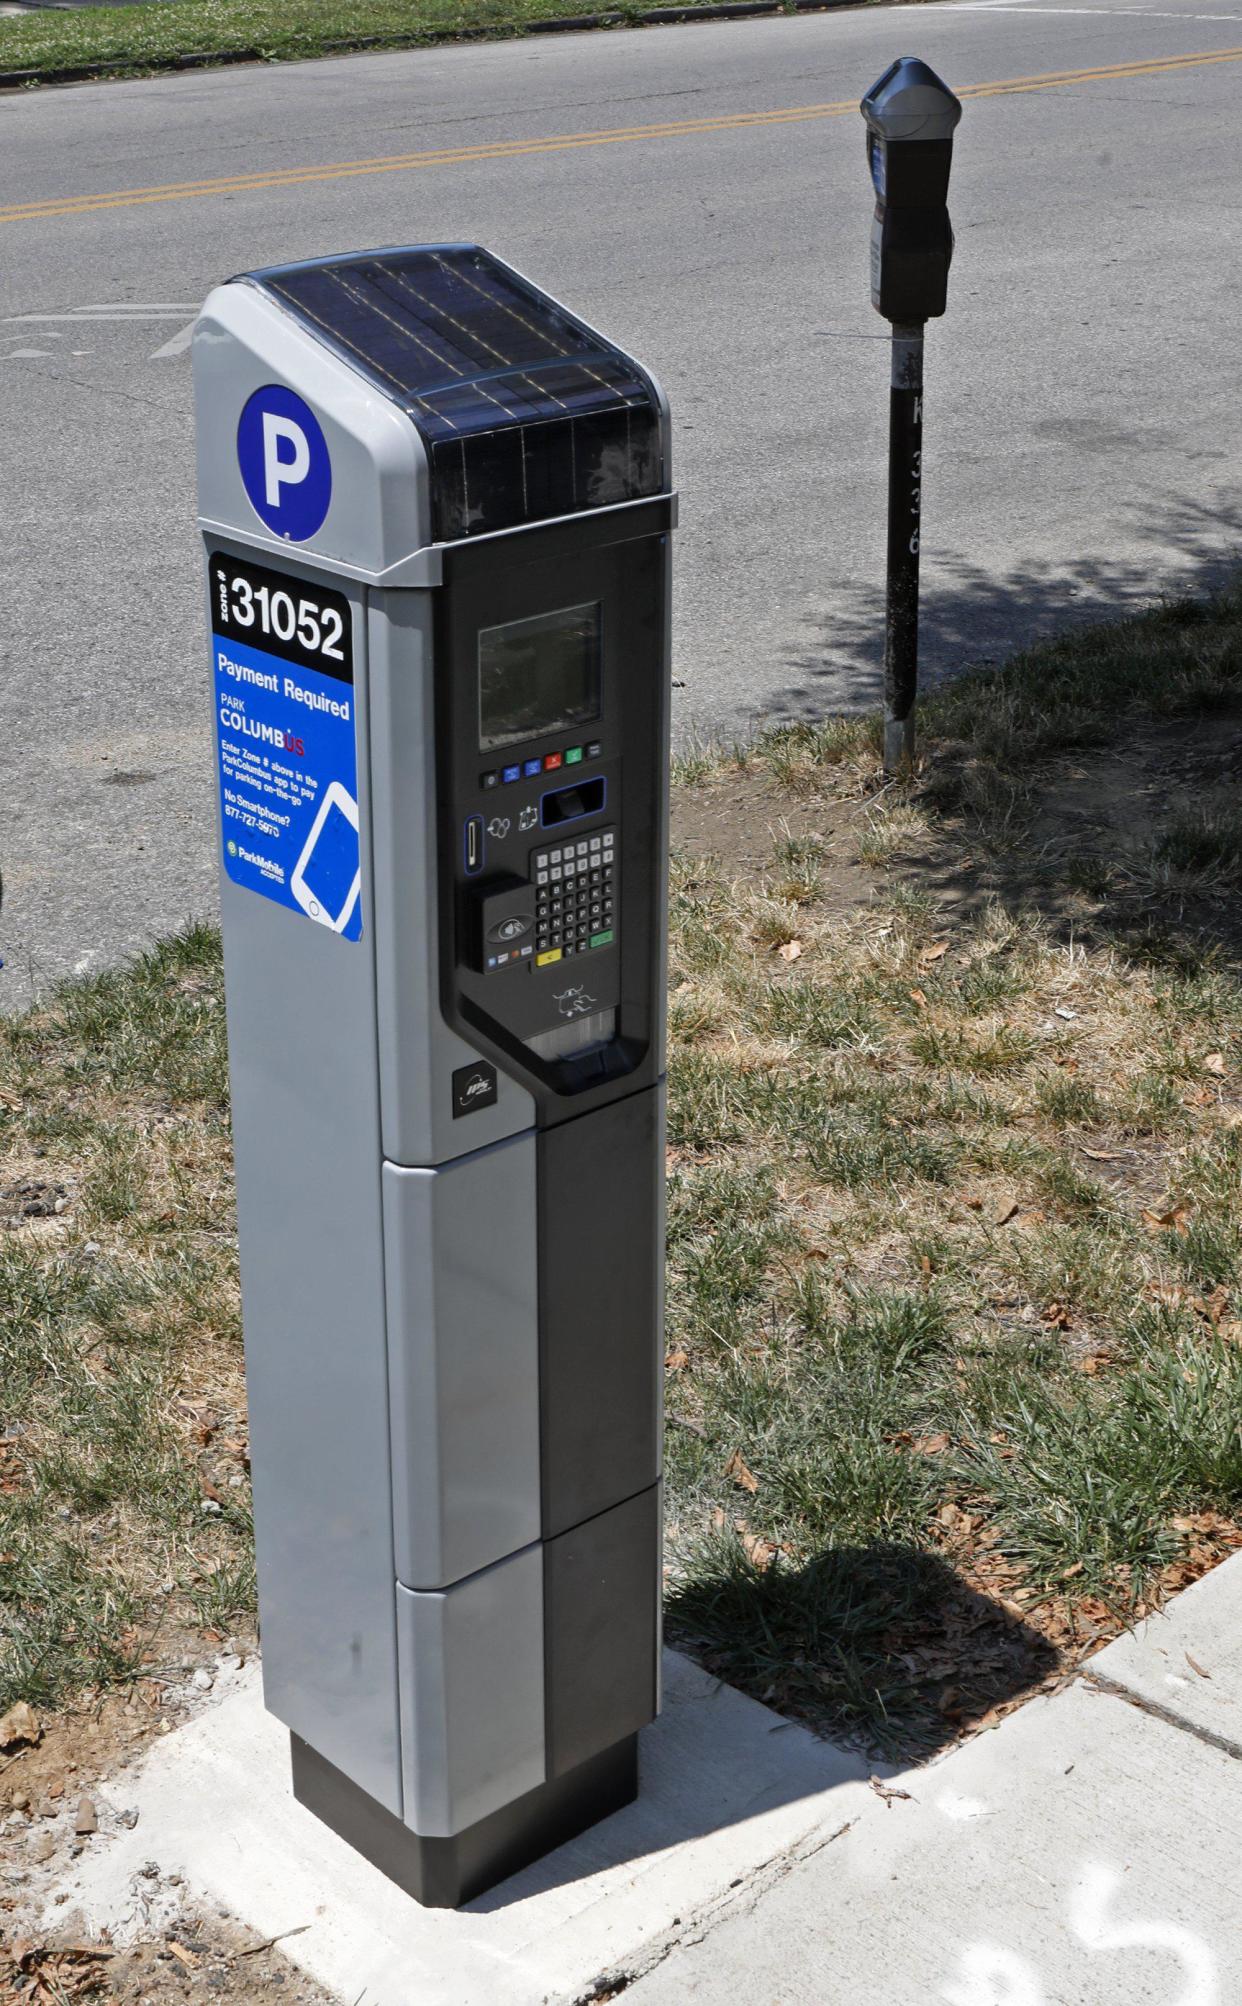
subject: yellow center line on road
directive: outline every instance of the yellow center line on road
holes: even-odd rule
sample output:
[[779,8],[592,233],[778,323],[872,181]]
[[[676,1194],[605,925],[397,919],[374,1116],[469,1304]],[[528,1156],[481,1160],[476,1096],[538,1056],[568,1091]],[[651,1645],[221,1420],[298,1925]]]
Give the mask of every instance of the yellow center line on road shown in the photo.
[[[714,117],[506,141],[185,182],[75,196],[54,197],[0,207],[0,223],[43,220],[155,203],[292,187],[382,173],[410,172],[495,159],[510,159],[589,147],[696,136],[826,119],[856,112],[857,102],[851,99],[828,104],[802,105],[761,112],[725,114]],[[1057,89],[1101,81],[1144,77],[1242,60],[1242,47],[1068,71],[1052,72],[961,87],[957,95],[965,99]]]

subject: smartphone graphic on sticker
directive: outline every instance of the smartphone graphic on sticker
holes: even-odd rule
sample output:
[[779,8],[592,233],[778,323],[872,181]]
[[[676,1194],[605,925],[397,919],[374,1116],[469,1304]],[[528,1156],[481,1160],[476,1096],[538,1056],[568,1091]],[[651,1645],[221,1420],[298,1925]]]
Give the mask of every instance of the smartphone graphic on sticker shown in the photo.
[[304,913],[339,934],[345,932],[356,910],[360,895],[359,814],[357,804],[342,783],[335,781],[327,787],[290,880],[290,890]]

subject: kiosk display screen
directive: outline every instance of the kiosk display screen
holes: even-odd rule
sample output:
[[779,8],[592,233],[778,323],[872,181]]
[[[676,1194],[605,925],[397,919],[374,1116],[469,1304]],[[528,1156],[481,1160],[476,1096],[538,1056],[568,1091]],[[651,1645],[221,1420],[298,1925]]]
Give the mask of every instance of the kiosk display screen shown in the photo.
[[601,639],[599,603],[577,606],[483,630],[479,634],[478,674],[479,684],[480,751],[493,751],[529,739],[567,731],[596,721],[601,715]]

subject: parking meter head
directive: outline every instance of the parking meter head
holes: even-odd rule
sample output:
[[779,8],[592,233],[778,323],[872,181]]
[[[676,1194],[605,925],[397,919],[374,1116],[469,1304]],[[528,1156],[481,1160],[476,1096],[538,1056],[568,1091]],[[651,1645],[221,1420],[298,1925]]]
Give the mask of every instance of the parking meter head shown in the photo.
[[892,63],[863,98],[859,106],[867,125],[867,158],[877,201],[871,243],[872,305],[891,322],[910,326],[944,313],[954,240],[946,207],[954,131],[961,116],[961,103],[929,66],[917,58],[903,57]]

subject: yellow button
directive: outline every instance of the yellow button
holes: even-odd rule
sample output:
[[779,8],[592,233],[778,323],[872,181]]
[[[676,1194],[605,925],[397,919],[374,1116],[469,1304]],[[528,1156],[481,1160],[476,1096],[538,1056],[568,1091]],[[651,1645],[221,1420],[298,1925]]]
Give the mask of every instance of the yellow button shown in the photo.
[[536,966],[542,967],[559,961],[562,957],[562,950],[558,948],[541,954],[537,957]]

